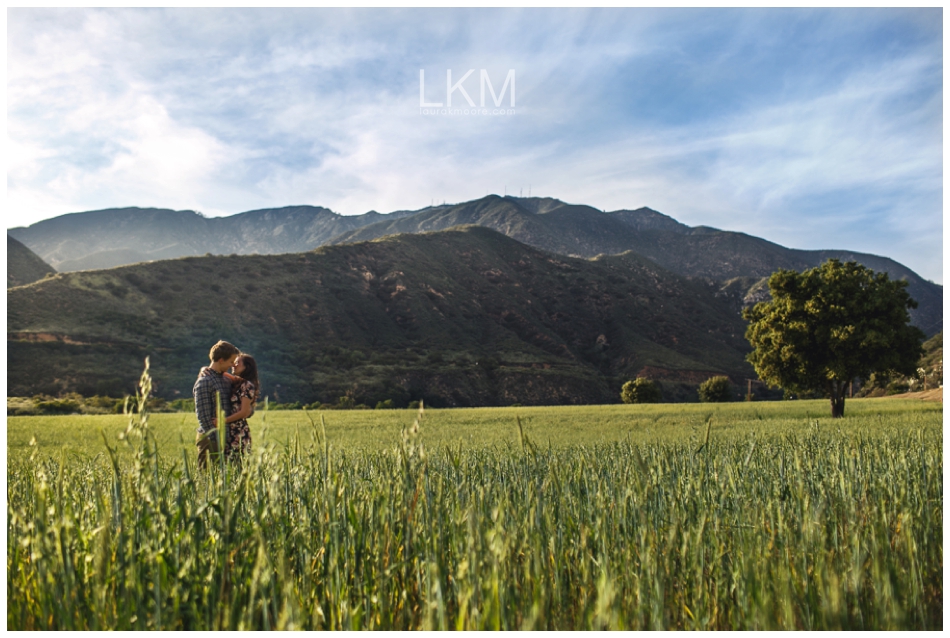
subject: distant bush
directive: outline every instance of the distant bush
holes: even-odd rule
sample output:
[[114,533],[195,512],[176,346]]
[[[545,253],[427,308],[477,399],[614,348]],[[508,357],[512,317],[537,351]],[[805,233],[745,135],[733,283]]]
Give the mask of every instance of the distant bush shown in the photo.
[[[346,396],[341,396],[336,403],[322,403],[316,402],[302,407],[306,409],[335,410],[365,410],[372,409],[369,405],[358,403],[352,397]],[[295,409],[293,408],[281,408],[284,409]],[[378,404],[376,408],[380,409]],[[300,408],[299,404],[296,405]]]
[[890,395],[906,393],[910,390],[910,383],[902,379],[901,379],[892,381],[887,385],[886,394]]
[[41,401],[36,403],[36,409],[38,414],[54,415],[73,414],[82,414],[81,405],[78,401],[71,399],[53,399],[46,401]]
[[195,412],[194,398],[181,398],[170,401],[167,405],[172,409],[181,412]]
[[141,277],[136,274],[132,272],[126,272],[124,275],[125,280],[132,285],[138,287],[142,286],[144,282]]
[[716,376],[708,379],[701,384],[698,389],[699,397],[702,402],[728,402],[733,400],[733,386],[727,376]]
[[153,412],[174,412],[178,410],[170,406],[166,400],[160,397],[153,397],[148,400],[147,405],[149,410]]
[[799,400],[818,399],[822,398],[821,393],[813,391],[804,391],[794,392],[788,389],[784,389],[782,398],[785,400]]
[[32,397],[7,397],[7,416],[14,416],[55,415],[74,414],[100,414],[121,413],[124,403],[124,399],[116,399],[109,397],[96,396],[85,398],[77,393],[69,393],[63,396],[57,397],[44,394],[39,394]]
[[299,402],[294,402],[290,403],[269,403],[268,408],[270,410],[297,410],[302,409],[303,405]]
[[28,416],[37,414],[34,402],[31,399],[23,397],[7,397],[7,416]]
[[375,409],[379,410],[382,409],[393,409],[394,405],[392,399],[388,399],[386,400],[377,402]]
[[90,407],[101,408],[108,410],[113,410],[116,404],[121,404],[125,401],[121,399],[117,399],[110,397],[97,395],[85,399],[85,404]]
[[652,380],[643,377],[639,377],[634,380],[627,381],[622,387],[621,392],[621,398],[623,402],[628,404],[641,403],[658,403],[661,399],[661,394],[659,386]]
[[409,402],[408,407],[410,409],[419,409],[420,405],[420,401],[416,400]]

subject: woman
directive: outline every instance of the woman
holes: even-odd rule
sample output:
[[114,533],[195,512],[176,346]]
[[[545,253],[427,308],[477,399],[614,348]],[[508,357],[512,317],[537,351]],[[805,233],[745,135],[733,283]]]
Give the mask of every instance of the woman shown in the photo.
[[226,417],[227,433],[224,451],[227,460],[240,465],[242,455],[250,452],[251,446],[251,435],[247,420],[253,413],[260,390],[260,386],[256,362],[252,356],[243,353],[236,359],[232,369],[232,374],[225,373],[224,376],[232,382],[231,407],[231,414]]

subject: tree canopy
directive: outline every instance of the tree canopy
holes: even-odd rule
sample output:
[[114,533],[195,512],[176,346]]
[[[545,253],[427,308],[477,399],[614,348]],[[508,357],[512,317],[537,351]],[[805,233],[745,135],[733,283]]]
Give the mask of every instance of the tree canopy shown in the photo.
[[910,324],[908,310],[918,306],[906,291],[907,281],[891,281],[886,273],[877,273],[853,261],[844,263],[832,258],[820,266],[800,273],[788,270],[780,270],[772,274],[768,282],[772,299],[744,310],[743,315],[749,322],[746,335],[754,350],[748,357],[761,379],[769,384],[796,392],[819,391],[830,397],[833,417],[843,417],[846,386],[856,377],[868,378],[872,372],[912,374],[922,353],[921,344],[925,334]]
[[698,394],[701,402],[730,402],[733,398],[733,385],[727,376],[715,376],[708,379],[701,384],[698,389]]
[[658,403],[661,399],[661,392],[659,386],[653,381],[644,377],[639,377],[623,384],[621,391],[621,398],[624,403]]

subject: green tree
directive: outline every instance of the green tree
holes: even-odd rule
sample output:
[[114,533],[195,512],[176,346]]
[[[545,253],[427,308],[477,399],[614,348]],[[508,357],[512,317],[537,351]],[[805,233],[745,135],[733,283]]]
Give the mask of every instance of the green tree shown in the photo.
[[639,377],[623,384],[621,391],[621,398],[624,403],[658,403],[661,399],[661,395],[659,387],[654,381],[643,377]]
[[854,377],[868,378],[873,371],[911,375],[921,354],[922,331],[909,325],[908,310],[918,305],[906,292],[907,281],[891,281],[886,273],[877,273],[859,264],[831,259],[820,266],[801,273],[784,269],[773,273],[768,282],[772,300],[743,310],[743,317],[750,322],[745,335],[754,349],[748,357],[761,379],[771,386],[798,392],[820,391],[830,398],[833,418],[844,416],[845,390]]
[[715,376],[708,379],[701,384],[698,389],[699,398],[703,402],[730,402],[733,398],[733,386],[730,380],[725,376]]

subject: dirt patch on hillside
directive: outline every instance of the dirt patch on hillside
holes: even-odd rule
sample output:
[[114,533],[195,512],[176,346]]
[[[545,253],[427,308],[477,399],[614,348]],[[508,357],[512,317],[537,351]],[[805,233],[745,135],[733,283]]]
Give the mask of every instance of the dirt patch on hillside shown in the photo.
[[917,392],[913,392],[891,395],[881,398],[893,399],[897,398],[902,399],[915,399],[927,401],[938,401],[942,403],[942,388],[935,389]]

